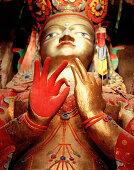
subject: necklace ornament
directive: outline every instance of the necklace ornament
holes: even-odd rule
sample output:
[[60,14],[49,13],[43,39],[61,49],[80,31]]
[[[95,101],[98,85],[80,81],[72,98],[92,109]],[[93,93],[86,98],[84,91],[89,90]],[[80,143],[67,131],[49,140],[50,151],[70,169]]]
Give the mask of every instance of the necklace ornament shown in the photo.
[[61,117],[61,119],[66,120],[70,119],[70,116],[67,114],[62,114]]

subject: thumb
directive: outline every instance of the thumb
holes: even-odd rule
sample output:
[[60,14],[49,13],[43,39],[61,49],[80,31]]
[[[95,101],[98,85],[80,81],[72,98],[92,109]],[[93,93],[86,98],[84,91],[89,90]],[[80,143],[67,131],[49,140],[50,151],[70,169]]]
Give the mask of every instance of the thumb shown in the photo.
[[68,85],[57,97],[58,102],[60,106],[64,103],[65,100],[69,93],[70,89],[70,87]]
[[100,91],[102,92],[102,79],[99,77],[97,77],[96,80],[96,82]]

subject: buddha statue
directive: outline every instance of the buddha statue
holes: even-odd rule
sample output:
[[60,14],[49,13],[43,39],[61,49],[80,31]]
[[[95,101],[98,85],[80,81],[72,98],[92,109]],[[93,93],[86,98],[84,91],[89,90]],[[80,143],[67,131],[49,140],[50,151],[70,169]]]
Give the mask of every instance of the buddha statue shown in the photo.
[[40,52],[42,67],[39,60],[35,61],[34,68],[34,78],[32,87],[28,86],[27,89],[15,91],[9,90],[6,94],[12,98],[9,103],[9,107],[1,117],[0,144],[0,165],[1,169],[7,168],[15,170],[44,170],[42,169],[51,170],[64,170],[111,169],[133,169],[134,164],[133,160],[134,156],[134,136],[133,138],[134,130],[133,124],[134,122],[132,108],[134,108],[134,99],[132,95],[128,95],[112,88],[101,87],[100,78],[95,78],[93,74],[87,71],[95,54],[95,31],[93,25],[87,17],[81,14],[71,13],[65,13],[61,14],[56,14],[50,17],[46,22],[41,35],[40,44]]

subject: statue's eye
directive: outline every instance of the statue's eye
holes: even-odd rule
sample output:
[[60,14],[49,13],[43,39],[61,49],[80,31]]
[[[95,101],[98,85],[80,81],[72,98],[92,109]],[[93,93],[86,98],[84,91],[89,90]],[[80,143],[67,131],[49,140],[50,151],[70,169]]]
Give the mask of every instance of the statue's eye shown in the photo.
[[46,36],[46,40],[47,40],[54,37],[58,35],[58,33],[51,33]]
[[79,36],[81,36],[85,38],[90,39],[90,35],[86,33],[80,32],[76,32],[75,34]]

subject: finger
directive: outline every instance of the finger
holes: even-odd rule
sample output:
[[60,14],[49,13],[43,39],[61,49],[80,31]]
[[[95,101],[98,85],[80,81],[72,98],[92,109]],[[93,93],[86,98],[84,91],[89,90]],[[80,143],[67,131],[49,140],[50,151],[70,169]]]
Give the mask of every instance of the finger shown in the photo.
[[56,80],[60,73],[64,70],[68,63],[68,61],[64,61],[58,68],[51,76],[48,81],[48,83],[54,84]]
[[69,93],[70,89],[70,87],[68,86],[58,95],[56,100],[58,101],[59,105],[62,105]]
[[56,82],[55,89],[57,93],[58,94],[61,87],[65,82],[66,86],[70,86],[69,82],[64,78],[60,79],[57,83]]
[[43,81],[43,82],[47,82],[48,71],[49,69],[50,59],[51,61],[50,57],[47,57],[44,62],[44,66],[43,66],[41,78]]
[[30,41],[30,42],[33,47],[36,46],[36,31],[33,30],[31,34]]
[[87,72],[85,68],[81,62],[77,57],[75,60],[75,61],[78,68],[81,74],[83,80],[87,80]]
[[73,73],[75,82],[75,84],[78,84],[79,81],[80,83],[81,79],[74,65],[71,65],[71,69]]
[[97,86],[97,83],[95,78],[91,72],[88,72],[87,74],[90,81],[93,85]]
[[33,84],[35,85],[39,82],[40,78],[40,64],[38,60],[36,60],[34,64],[34,77]]
[[98,86],[98,87],[102,93],[102,81],[100,77],[98,77],[96,78],[96,82]]

